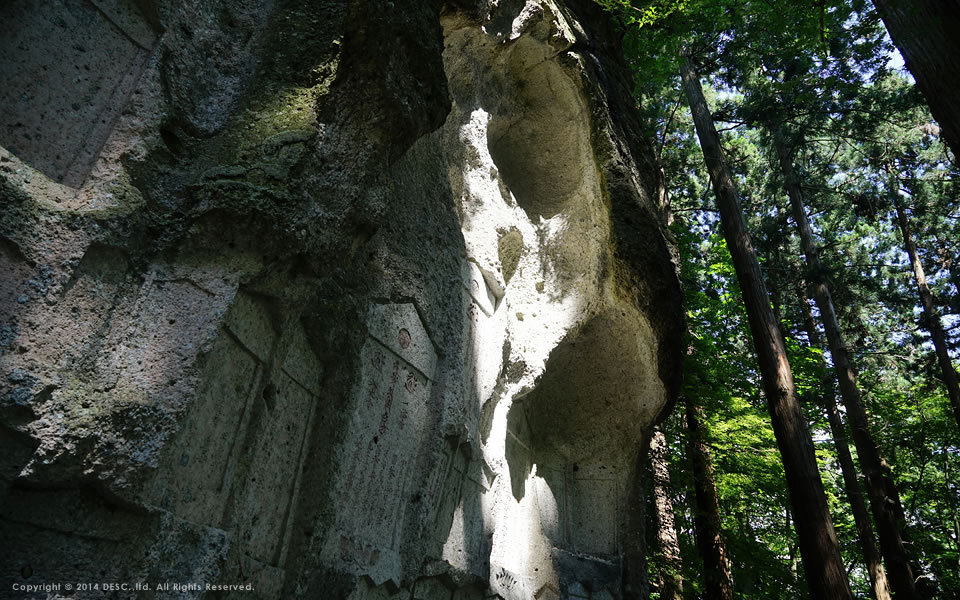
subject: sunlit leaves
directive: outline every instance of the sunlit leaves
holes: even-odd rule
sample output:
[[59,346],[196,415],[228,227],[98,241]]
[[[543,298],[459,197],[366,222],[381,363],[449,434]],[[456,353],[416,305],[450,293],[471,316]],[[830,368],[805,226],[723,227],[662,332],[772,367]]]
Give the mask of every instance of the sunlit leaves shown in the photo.
[[625,0],[597,0],[604,8],[619,13],[626,24],[642,27],[659,22],[676,12],[684,12],[688,10],[690,5],[690,0],[657,0],[641,5]]
[[[781,125],[789,132],[804,196],[849,352],[859,370],[861,388],[873,430],[900,487],[915,553],[939,600],[960,597],[960,442],[923,327],[914,284],[890,205],[891,189],[907,203],[924,267],[938,297],[955,353],[960,339],[960,172],[938,138],[939,130],[909,78],[891,68],[891,46],[869,0],[788,1],[784,0],[601,0],[623,23],[626,58],[635,70],[636,96],[668,182],[689,326],[684,393],[704,406],[728,546],[739,597],[754,599],[804,597],[803,570],[799,569],[782,468],[770,427],[736,277],[720,232],[709,184],[687,110],[678,102],[677,61],[681,52],[693,56],[707,81],[706,91],[749,221],[749,225],[783,330],[794,375],[812,429],[830,508],[857,597],[868,596],[867,579],[832,444],[821,410],[824,387],[820,362],[831,358],[810,346],[797,293],[811,279],[791,232],[782,177],[766,131]],[[673,460],[679,526],[689,531],[689,504],[684,505],[685,463],[679,444]],[[681,536],[689,597],[696,597],[699,587],[694,546]],[[682,434],[676,417],[671,431]]]

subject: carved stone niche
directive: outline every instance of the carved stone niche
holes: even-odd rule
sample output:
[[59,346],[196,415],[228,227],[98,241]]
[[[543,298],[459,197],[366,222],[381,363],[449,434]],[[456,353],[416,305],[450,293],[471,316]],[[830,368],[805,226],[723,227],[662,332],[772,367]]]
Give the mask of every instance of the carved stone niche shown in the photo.
[[227,314],[222,331],[207,354],[204,381],[183,422],[180,433],[170,445],[153,484],[152,503],[188,521],[215,527],[231,533],[234,549],[242,558],[242,571],[250,576],[266,598],[279,593],[284,574],[303,468],[321,391],[322,366],[312,351],[303,328],[295,318],[282,323],[274,317],[271,298],[240,291]]
[[411,598],[411,600],[450,600],[453,591],[441,578],[433,577],[429,577],[418,580],[415,585]]
[[337,463],[341,467],[333,487],[335,496],[341,499],[333,527],[325,542],[322,553],[324,560],[370,578],[376,586],[390,580],[402,581],[402,569],[399,549],[408,506],[412,500],[421,501],[421,476],[416,466],[424,441],[429,434],[431,416],[428,405],[438,359],[432,342],[413,304],[402,303],[372,305],[367,321],[368,337],[361,351],[360,378],[355,390],[353,413]]
[[8,0],[0,4],[0,21],[3,31],[0,37],[0,103],[0,145],[59,183],[75,187],[81,185],[89,173],[129,96],[146,67],[159,38],[156,28],[145,15],[137,0]]

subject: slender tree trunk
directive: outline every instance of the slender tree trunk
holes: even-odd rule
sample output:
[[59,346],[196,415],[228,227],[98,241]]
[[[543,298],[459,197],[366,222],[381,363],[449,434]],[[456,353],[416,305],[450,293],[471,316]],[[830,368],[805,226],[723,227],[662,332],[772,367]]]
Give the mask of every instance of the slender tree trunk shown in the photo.
[[[798,549],[796,543],[790,543],[788,548],[790,569],[791,575],[795,585],[799,583],[799,562]],[[789,506],[785,506],[785,529],[789,530],[792,525],[792,520]]]
[[[757,575],[752,569],[744,569],[738,576],[738,586],[743,598],[753,598],[755,590],[755,583]],[[742,524],[746,539],[753,541],[758,540],[758,535],[753,527],[751,520],[744,512],[738,511],[735,515],[737,522]]]
[[946,338],[936,306],[933,295],[927,283],[924,271],[917,252],[906,213],[899,198],[899,190],[894,188],[891,192],[896,211],[899,225],[903,237],[905,249],[909,257],[913,270],[924,313],[926,326],[931,335],[943,378],[958,426],[960,428],[960,387],[957,375],[947,348]]
[[706,600],[733,600],[733,583],[728,564],[726,547],[722,534],[716,486],[709,449],[703,429],[702,408],[689,397],[685,401],[685,413],[687,424],[687,445],[693,468],[696,508],[694,521],[695,525],[697,546],[704,564],[705,596]]
[[955,160],[960,160],[960,96],[956,92],[956,82],[960,80],[960,38],[957,34],[960,29],[960,4],[955,0],[872,0],[883,20],[892,40],[901,52],[906,66],[913,75],[919,88],[923,93],[934,117],[943,128],[943,136],[953,152]]
[[650,592],[647,570],[647,494],[650,488],[648,472],[646,466],[652,431],[647,430],[643,434],[639,443],[639,451],[635,467],[635,472],[627,506],[627,534],[624,540],[624,569],[621,593],[624,600],[648,600]]
[[[885,571],[875,542],[873,529],[858,479],[853,459],[849,447],[844,426],[841,420],[833,390],[833,378],[826,369],[825,362],[821,357],[818,368],[822,375],[823,406],[827,415],[844,483],[844,487],[853,516],[864,560],[870,578],[872,595],[875,600],[890,600],[891,596]],[[807,298],[801,284],[798,288],[798,296],[810,345],[815,348],[821,347],[821,342]]]
[[678,538],[675,525],[665,435],[661,430],[655,429],[650,445],[649,452],[652,475],[652,488],[656,525],[656,534],[661,560],[659,569],[660,600],[682,600],[683,581],[682,576],[682,563]]
[[814,295],[826,333],[833,363],[863,473],[872,511],[878,530],[881,551],[889,574],[889,585],[898,600],[911,600],[918,598],[913,571],[902,536],[902,509],[899,496],[889,467],[883,459],[869,429],[867,415],[862,403],[854,368],[847,351],[837,319],[830,290],[823,275],[818,251],[806,213],[800,187],[793,173],[792,154],[781,129],[774,130],[774,140],[811,278]]
[[734,185],[721,150],[720,141],[707,105],[692,61],[687,56],[681,65],[681,76],[716,197],[726,239],[741,289],[755,346],[773,428],[781,455],[794,514],[794,523],[813,600],[835,600],[852,598],[817,465],[812,440],[799,404],[783,338],[773,314],[758,262],[750,239]]

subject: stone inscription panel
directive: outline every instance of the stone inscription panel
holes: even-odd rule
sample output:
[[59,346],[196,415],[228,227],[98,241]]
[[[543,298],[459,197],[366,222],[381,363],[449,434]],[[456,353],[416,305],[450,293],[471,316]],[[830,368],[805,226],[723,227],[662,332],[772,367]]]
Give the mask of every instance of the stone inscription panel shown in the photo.
[[208,372],[203,385],[184,422],[183,429],[174,442],[169,459],[169,471],[158,476],[155,489],[158,504],[189,520],[218,526],[234,483],[236,465],[251,417],[251,407],[261,395],[267,363],[277,334],[271,325],[266,307],[245,293],[238,293],[226,319],[226,326],[218,337],[206,359]]
[[205,381],[155,483],[154,496],[158,504],[191,521],[235,531],[245,553],[265,566],[280,567],[290,535],[291,517],[299,491],[301,467],[305,459],[306,442],[314,417],[322,365],[310,348],[304,330],[295,322],[279,333],[272,324],[267,300],[240,292],[225,319],[225,325],[206,358]]
[[[617,481],[610,479],[573,479],[568,487],[567,503],[570,513],[569,523],[571,529],[569,538],[574,549],[580,552],[596,555],[612,555],[618,553],[618,534],[617,527],[619,520],[618,499],[619,495]],[[603,518],[596,517],[603,514]]]
[[[299,492],[301,467],[305,459],[308,432],[311,428],[318,399],[316,393],[322,367],[309,345],[305,333],[298,323],[284,328],[270,361],[272,366],[268,382],[259,389],[246,436],[247,442],[242,452],[242,465],[237,466],[235,478],[243,490],[238,495],[230,525],[238,530],[239,538],[250,555],[266,565],[282,566],[286,546],[290,537],[291,517]],[[268,319],[255,319],[257,315],[266,317],[268,312],[261,303],[259,311],[247,310],[251,318],[243,320],[249,326],[260,322],[259,328],[239,331],[244,339],[270,340]],[[271,502],[264,506],[263,498],[272,498]]]
[[461,271],[462,284],[465,290],[469,293],[473,300],[477,305],[488,317],[494,315],[498,301],[496,296],[490,288],[480,268],[473,262],[468,261],[463,264]]
[[421,429],[426,417],[426,401],[429,396],[429,381],[407,363],[376,341],[371,340],[363,350],[363,361],[373,367],[364,376],[361,404],[352,421],[348,463],[342,485],[342,507],[340,519],[345,528],[352,529],[357,537],[392,548],[408,500],[405,489],[421,438]]
[[461,267],[461,286],[465,292],[462,296],[463,305],[465,346],[464,363],[467,369],[463,383],[466,388],[466,396],[474,406],[479,407],[492,395],[500,368],[501,356],[502,332],[495,326],[491,326],[491,318],[496,311],[497,298],[489,287],[480,269],[473,262],[467,261]]
[[552,541],[557,544],[566,544],[567,516],[569,512],[565,504],[567,498],[564,471],[538,465],[538,476],[536,480],[536,494],[540,516],[541,527],[544,534]]
[[419,370],[421,374],[432,380],[436,367],[437,359],[436,352],[415,308],[412,304],[387,304],[372,306],[367,323],[370,336],[407,363]]
[[232,456],[236,454],[238,436],[242,436],[242,424],[249,405],[258,388],[257,383],[261,377],[261,363],[229,335],[224,334],[218,339],[209,355],[209,362],[217,365],[217,376],[208,378],[172,448],[171,470],[158,476],[155,492],[158,504],[189,520],[219,526],[219,517],[225,509],[225,501],[232,483],[229,473]]
[[[444,537],[449,530],[451,521],[461,498],[461,490],[466,477],[469,462],[463,448],[459,447],[458,438],[451,438],[445,443],[442,455],[437,462],[437,467],[427,487],[427,497],[430,501],[430,508],[425,521],[434,525],[440,535]],[[437,540],[443,543],[443,537]]]
[[132,0],[8,0],[0,3],[0,82],[0,107],[0,144],[53,179],[71,186],[80,185],[97,157],[113,126],[115,120],[144,69],[157,37]]
[[[415,492],[412,485],[417,478],[414,468],[428,424],[428,401],[437,358],[431,342],[413,306],[409,303],[375,306],[368,323],[370,335],[361,352],[362,369],[355,409],[343,453],[343,463],[337,488],[340,505],[337,522],[343,541],[336,543],[342,553],[351,554],[355,548],[395,549],[403,524],[404,512]],[[376,562],[377,552],[365,552],[367,562]]]
[[[239,532],[239,538],[253,557],[273,566],[280,566],[283,547],[287,540],[288,520],[294,501],[306,437],[316,399],[307,389],[284,373],[277,377],[274,406],[265,413],[250,461],[250,467],[244,491],[238,504],[236,522]],[[264,499],[271,499],[265,505]]]

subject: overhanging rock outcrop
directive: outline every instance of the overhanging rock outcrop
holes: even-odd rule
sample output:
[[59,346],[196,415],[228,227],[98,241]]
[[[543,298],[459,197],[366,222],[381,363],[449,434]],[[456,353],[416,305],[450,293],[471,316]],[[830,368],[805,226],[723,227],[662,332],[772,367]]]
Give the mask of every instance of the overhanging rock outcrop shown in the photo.
[[[639,597],[643,525],[638,478],[641,439],[676,391],[682,318],[672,252],[655,203],[657,179],[633,109],[630,80],[604,14],[588,0],[469,2],[237,0],[190,3],[155,0],[13,0],[0,9],[17,33],[1,40],[4,114],[0,119],[0,490],[0,597],[48,597],[24,587],[70,581],[129,584],[114,597],[409,598],[421,600]],[[249,585],[256,590],[207,590],[207,585]],[[156,587],[164,582],[196,585],[181,592]],[[77,590],[71,597],[102,597],[102,591]]]

